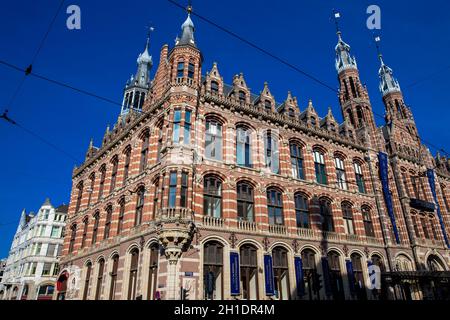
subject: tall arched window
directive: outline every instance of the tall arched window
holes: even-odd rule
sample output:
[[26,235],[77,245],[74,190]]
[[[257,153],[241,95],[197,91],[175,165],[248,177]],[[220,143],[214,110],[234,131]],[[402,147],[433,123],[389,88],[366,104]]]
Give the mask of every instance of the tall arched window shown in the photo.
[[259,296],[258,281],[258,272],[257,249],[252,245],[243,245],[240,249],[240,270],[242,289],[242,298],[246,300],[257,300]]
[[110,231],[112,218],[112,213],[113,209],[111,205],[109,205],[106,210],[105,224],[104,231],[104,239],[108,239],[110,235]]
[[328,260],[329,268],[329,277],[331,292],[334,300],[344,300],[344,293],[343,282],[341,273],[340,260],[340,255],[334,251],[330,251],[327,256]]
[[308,201],[307,197],[300,193],[296,193],[294,197],[295,201],[296,220],[297,224],[297,228],[310,228],[310,219],[309,214]]
[[81,244],[81,248],[84,248],[86,244],[87,235],[88,229],[89,218],[86,216],[83,220],[83,230]]
[[414,211],[411,212],[411,217],[413,225],[414,231],[416,238],[421,238],[419,229],[417,213]]
[[124,216],[125,212],[125,200],[123,197],[119,202],[119,211],[118,222],[117,231],[117,235],[120,235],[123,229]]
[[271,101],[266,99],[264,102],[264,106],[266,111],[270,113],[272,110],[272,105]]
[[204,278],[204,300],[221,300],[223,295],[223,247],[219,242],[212,241],[205,243],[204,248],[203,274]]
[[157,125],[158,135],[157,154],[156,161],[157,163],[161,161],[161,155],[163,143],[163,119],[160,119]]
[[345,171],[344,162],[340,157],[336,157],[335,160],[336,171],[337,179],[337,183],[338,187],[344,190],[347,190],[347,186],[346,175]]
[[180,109],[176,109],[174,110],[173,129],[173,143],[179,143],[180,137],[181,116],[181,111]]
[[188,78],[193,80],[195,71],[195,67],[194,63],[190,62],[189,61],[188,68]]
[[291,164],[292,172],[292,176],[297,179],[305,179],[303,161],[302,148],[299,144],[292,142],[290,144]]
[[102,259],[97,263],[99,264],[98,269],[97,281],[96,286],[95,300],[100,300],[102,286],[104,269],[105,261],[106,260]]
[[87,300],[89,289],[90,280],[92,268],[92,263],[89,261],[86,265],[86,271],[84,284],[84,288],[82,300]]
[[359,106],[357,106],[356,113],[357,111],[358,126],[361,127],[363,125],[364,121],[364,117],[362,108]]
[[100,178],[99,189],[98,200],[100,200],[102,198],[103,194],[105,181],[106,175],[106,165],[102,165],[100,169]]
[[310,249],[306,249],[301,252],[303,273],[304,279],[303,278],[304,284],[304,290],[306,297],[306,299],[311,300],[315,300],[319,298],[319,289],[317,281],[317,269],[315,252]]
[[239,126],[236,130],[236,161],[238,165],[248,167],[252,167],[251,152],[251,131],[245,127]]
[[275,247],[272,252],[273,262],[274,284],[275,293],[278,300],[290,300],[289,270],[288,265],[288,254],[287,250],[282,247]]
[[118,255],[114,255],[114,256],[112,259],[112,267],[110,275],[111,279],[109,296],[109,300],[114,300],[115,298],[116,289],[117,285],[118,265],[119,261],[119,257]]
[[72,253],[74,251],[74,247],[76,238],[76,234],[77,226],[78,225],[74,224],[71,227],[71,233],[69,245],[69,253]]
[[264,135],[265,158],[266,167],[270,169],[272,173],[278,174],[280,173],[279,158],[279,140],[277,136],[273,134],[271,130],[267,130]]
[[139,250],[135,247],[130,253],[130,269],[129,274],[128,295],[128,300],[135,300],[136,296],[137,283],[138,261],[139,263]]
[[214,119],[206,119],[205,146],[205,157],[211,159],[218,160],[222,160],[222,124]]
[[278,189],[274,188],[269,188],[267,191],[268,217],[269,215],[269,224],[274,225],[284,225],[283,207],[282,198],[282,194]]
[[213,176],[206,176],[204,179],[204,215],[213,217],[220,218],[222,214],[222,182],[217,177]]
[[430,225],[431,232],[431,236],[433,240],[439,240],[435,225],[436,221],[434,217],[435,216],[431,214],[428,216]]
[[149,300],[153,300],[155,296],[157,280],[158,261],[159,259],[159,248],[158,244],[154,243],[150,246],[149,251],[150,251],[149,272],[148,276],[147,293],[147,299]]
[[81,204],[83,193],[83,181],[81,181],[77,186],[77,196],[75,212],[78,212]]
[[143,134],[142,139],[141,155],[140,160],[140,168],[139,172],[141,172],[147,167],[148,155],[149,145],[149,141],[150,135],[148,131],[147,131]]
[[110,193],[112,193],[113,192],[115,188],[117,175],[118,167],[118,163],[119,161],[117,156],[115,156],[112,161],[112,171],[111,176]]
[[428,228],[426,215],[422,214],[420,215],[420,219],[424,235],[425,239],[430,239],[429,229]]
[[354,278],[355,283],[354,286],[358,300],[367,300],[367,297],[364,277],[363,272],[363,265],[361,260],[362,258],[359,254],[355,253],[354,252],[351,256]]
[[176,202],[177,182],[177,172],[175,171],[171,171],[169,177],[169,186],[168,205],[171,209],[172,208],[176,206]]
[[319,200],[319,204],[320,212],[322,223],[322,229],[323,231],[334,232],[334,224],[333,217],[331,209],[331,202],[327,199],[323,198]]
[[94,217],[94,222],[92,236],[92,244],[95,244],[97,240],[98,230],[99,225],[100,213],[98,211],[94,214],[93,219]]
[[316,177],[316,181],[321,184],[327,184],[327,177],[325,164],[324,155],[321,151],[315,149],[314,154],[314,161]]
[[144,187],[140,187],[137,193],[137,200],[135,214],[135,218],[134,225],[136,226],[141,224],[142,222],[143,211],[145,195],[145,191]]
[[125,184],[125,182],[128,178],[129,174],[130,163],[131,153],[131,147],[127,147],[125,151],[125,156],[124,169],[123,184]]
[[90,184],[90,188],[88,190],[89,195],[88,196],[88,206],[90,206],[93,192],[94,191],[95,183],[95,173],[91,173],[90,177],[89,175]]
[[364,227],[366,236],[371,237],[375,237],[375,236],[371,214],[370,208],[366,206],[362,206],[361,209],[361,211],[363,219]]
[[239,182],[237,185],[237,203],[238,219],[254,222],[254,193],[253,186],[245,182]]
[[358,191],[361,193],[366,193],[364,178],[361,166],[358,162],[354,162],[354,166],[356,182],[358,187]]
[[184,61],[182,60],[180,60],[177,65],[177,78],[183,78],[184,76]]
[[187,207],[188,199],[188,173],[186,172],[182,172],[181,175],[181,181],[180,200],[180,207]]
[[347,202],[343,202],[341,205],[342,213],[344,221],[344,225],[345,233],[348,234],[355,234],[354,226],[354,222],[352,208],[351,204]]

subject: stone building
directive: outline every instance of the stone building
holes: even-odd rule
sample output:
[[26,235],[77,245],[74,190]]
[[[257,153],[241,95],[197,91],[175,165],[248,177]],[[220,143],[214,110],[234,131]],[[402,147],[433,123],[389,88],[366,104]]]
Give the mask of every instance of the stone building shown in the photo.
[[64,205],[55,208],[48,198],[44,203],[36,214],[32,212],[28,213],[23,209],[17,230],[14,236],[9,255],[6,261],[3,277],[0,286],[0,299],[9,300],[45,300],[52,299],[56,282],[56,278],[59,273],[59,266],[58,259],[61,254],[68,206]]
[[[152,60],[148,53],[149,41],[138,60],[138,73],[131,79],[144,79],[138,90],[145,98],[142,104],[130,102],[130,82],[125,89],[124,106],[116,124],[106,131],[100,148],[90,143],[84,164],[74,169],[68,222],[58,286],[58,299],[416,299],[439,298],[449,294],[438,283],[449,268],[450,160],[439,156],[435,159],[421,142],[410,108],[405,104],[399,83],[380,55],[380,88],[386,108],[386,122],[381,128],[376,125],[367,88],[362,83],[355,58],[339,32],[336,48],[336,66],[340,87],[339,101],[345,121],[339,124],[330,110],[321,118],[312,101],[302,106],[290,91],[282,103],[277,103],[266,82],[258,95],[251,92],[242,73],[235,76],[230,85],[223,81],[216,63],[205,74],[201,51],[194,37],[194,25],[189,13],[174,47],[163,45],[153,80],[148,81]],[[382,288],[373,290],[368,268],[376,264],[382,272]]]

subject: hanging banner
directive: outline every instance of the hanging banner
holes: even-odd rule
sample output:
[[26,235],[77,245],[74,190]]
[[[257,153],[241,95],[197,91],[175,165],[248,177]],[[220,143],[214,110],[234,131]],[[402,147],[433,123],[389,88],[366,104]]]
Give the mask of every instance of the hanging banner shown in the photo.
[[450,248],[450,244],[446,231],[445,226],[440,209],[440,207],[439,203],[437,199],[435,181],[434,170],[431,169],[427,169],[427,175],[431,190],[433,197],[434,200],[436,205],[438,218],[440,223],[441,229],[443,234],[444,240],[447,246],[447,248]]
[[373,264],[369,259],[368,263],[368,267],[370,284],[369,289],[371,290],[375,289],[380,290],[381,288],[381,271],[379,266]]
[[388,159],[387,154],[383,153],[384,152],[379,152],[378,159],[379,157],[379,169],[383,192],[386,205],[393,229],[394,234],[397,244],[400,244],[400,240],[398,230],[396,224],[395,216],[393,206],[391,193],[389,188],[388,167]]
[[239,295],[240,293],[240,279],[239,254],[236,252],[230,252],[230,285],[231,295]]
[[352,262],[351,260],[346,260],[346,266],[348,279],[350,290],[350,291],[353,295],[355,292],[355,279]]
[[268,296],[272,296],[275,294],[274,289],[274,277],[273,273],[272,256],[270,255],[264,255],[264,265],[265,283],[265,287],[266,295]]
[[299,297],[302,297],[305,293],[304,282],[304,278],[302,261],[301,257],[296,257],[294,258],[295,270],[296,277],[297,293]]
[[324,282],[325,292],[327,296],[331,296],[332,294],[330,279],[329,266],[327,257],[322,257],[321,259]]

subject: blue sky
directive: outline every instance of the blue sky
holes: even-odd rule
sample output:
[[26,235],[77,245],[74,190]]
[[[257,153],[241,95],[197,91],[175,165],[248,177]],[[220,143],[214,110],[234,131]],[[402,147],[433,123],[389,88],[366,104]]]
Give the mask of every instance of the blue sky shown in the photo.
[[[294,64],[337,89],[337,77],[334,65],[335,27],[331,18],[333,7],[342,13],[341,26],[344,40],[351,45],[359,66],[362,82],[367,84],[374,111],[379,114],[385,114],[378,88],[378,62],[371,32],[366,27],[366,8],[373,3],[381,6],[383,50],[386,63],[392,67],[403,88],[406,102],[412,107],[421,138],[450,151],[448,126],[450,93],[450,44],[448,36],[450,29],[450,3],[444,0],[416,1],[357,1],[353,0],[315,1],[194,1],[194,10]],[[93,1],[76,0],[67,3],[57,19],[37,60],[33,66],[35,72],[76,86],[120,102],[125,81],[136,70],[135,61],[145,44],[146,26],[152,23],[156,29],[152,36],[151,49],[155,64],[152,77],[159,59],[159,51],[164,42],[172,46],[186,14],[166,0]],[[0,162],[0,257],[6,256],[22,209],[36,211],[48,195],[55,205],[68,202],[74,161],[17,128],[2,121],[0,127],[2,156]],[[99,146],[107,124],[114,124],[120,107],[29,77],[10,109],[10,116],[18,122],[66,151],[82,161],[91,136]],[[322,117],[326,114],[327,107],[331,106],[336,117],[342,119],[335,93],[317,84],[193,16],[196,29],[196,41],[204,56],[203,72],[208,71],[214,61],[218,61],[219,69],[226,82],[230,83],[234,74],[242,72],[253,92],[259,93],[265,80],[278,101],[283,101],[289,89],[298,97],[301,109],[305,108],[310,97]],[[1,2],[0,8],[0,59],[24,67],[28,65],[58,5],[60,0],[17,0]],[[0,65],[0,112],[9,101],[22,75],[17,72]],[[81,30],[67,30],[65,9],[71,3],[81,7]],[[408,85],[427,78],[412,88]],[[383,124],[383,120],[376,117],[377,125]]]

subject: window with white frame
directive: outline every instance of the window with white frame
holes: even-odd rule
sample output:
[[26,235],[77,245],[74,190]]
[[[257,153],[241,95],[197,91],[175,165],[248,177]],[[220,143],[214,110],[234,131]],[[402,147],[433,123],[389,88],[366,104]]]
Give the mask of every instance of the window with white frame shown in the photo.
[[342,159],[338,157],[335,158],[336,171],[337,179],[337,183],[338,187],[344,190],[348,190],[347,185],[345,170],[344,163]]

